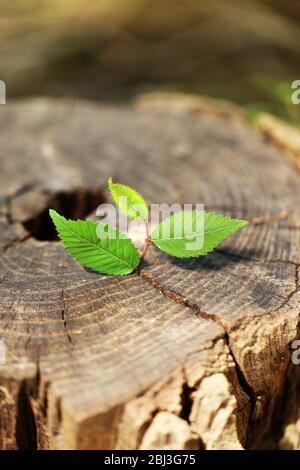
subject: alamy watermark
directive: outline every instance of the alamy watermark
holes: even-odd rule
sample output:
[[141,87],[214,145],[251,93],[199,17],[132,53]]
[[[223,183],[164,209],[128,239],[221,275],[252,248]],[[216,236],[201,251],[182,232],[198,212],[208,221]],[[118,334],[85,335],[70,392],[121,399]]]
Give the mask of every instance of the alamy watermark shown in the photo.
[[[144,233],[144,238],[148,239],[153,229],[163,221],[167,221],[161,227],[161,231],[160,236],[164,239],[185,239],[185,250],[199,250],[203,248],[204,244],[205,223],[204,214],[204,204],[175,204],[170,205],[165,203],[161,204],[150,204],[147,218],[145,221],[143,215],[145,208],[137,204],[134,207],[135,212],[141,215],[140,220],[131,220],[126,216],[128,204],[128,200],[126,196],[121,196],[119,202],[123,210],[119,211],[113,204],[106,203],[99,206],[96,212],[96,216],[100,220],[97,226],[97,235],[99,239],[108,239],[121,238],[137,232],[137,225],[140,228],[139,233]],[[172,222],[171,216],[177,215],[176,223]],[[115,227],[119,230],[118,236]]]
[[292,103],[296,105],[300,104],[300,80],[294,80],[291,85],[291,88],[295,90],[292,94],[291,99]]
[[6,104],[6,85],[4,81],[2,80],[0,80],[0,104]]
[[294,340],[291,345],[291,347],[293,351],[291,360],[294,365],[299,365],[300,363],[300,340]]

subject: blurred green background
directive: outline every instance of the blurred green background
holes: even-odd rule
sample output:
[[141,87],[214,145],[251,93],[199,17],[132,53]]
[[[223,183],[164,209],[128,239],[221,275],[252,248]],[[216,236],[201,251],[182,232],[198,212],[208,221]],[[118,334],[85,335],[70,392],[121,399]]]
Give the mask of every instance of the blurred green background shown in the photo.
[[0,78],[7,83],[8,98],[32,95],[68,96],[105,101],[123,102],[131,99],[138,93],[157,90],[184,91],[229,99],[243,105],[253,115],[260,110],[267,110],[299,126],[300,119],[300,106],[291,105],[290,82],[300,78],[300,0],[68,0],[0,0],[0,47],[1,61]]

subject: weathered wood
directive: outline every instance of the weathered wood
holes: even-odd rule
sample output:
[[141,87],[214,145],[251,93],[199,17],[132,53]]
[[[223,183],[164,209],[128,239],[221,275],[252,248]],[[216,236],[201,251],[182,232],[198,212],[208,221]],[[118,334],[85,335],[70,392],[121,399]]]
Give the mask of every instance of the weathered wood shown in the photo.
[[[143,109],[103,107],[83,102],[37,100],[20,102],[1,108],[0,241],[1,339],[7,346],[7,364],[0,366],[0,448],[102,449],[171,448],[240,448],[276,445],[272,428],[274,411],[281,397],[290,363],[290,343],[298,337],[300,240],[299,174],[275,146],[253,131],[240,119],[229,119],[226,113],[190,113],[187,107],[154,106],[143,104]],[[141,277],[136,274],[123,278],[106,277],[86,270],[74,262],[54,239],[46,214],[50,206],[60,209],[68,216],[84,217],[107,198],[106,179],[110,177],[134,185],[151,202],[202,202],[209,209],[247,218],[254,222],[230,238],[214,253],[200,259],[184,261],[176,260],[151,248],[143,265]]]
[[297,168],[300,169],[300,134],[299,130],[293,127],[287,123],[267,113],[261,113],[258,118],[256,123],[259,129],[270,139],[283,149]]

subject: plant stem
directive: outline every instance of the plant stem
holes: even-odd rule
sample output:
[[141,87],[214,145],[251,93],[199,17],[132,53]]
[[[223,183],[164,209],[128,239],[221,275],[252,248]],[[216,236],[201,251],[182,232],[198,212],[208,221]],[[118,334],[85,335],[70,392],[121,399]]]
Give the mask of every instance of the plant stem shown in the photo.
[[145,245],[141,254],[140,259],[139,265],[137,266],[136,271],[139,275],[140,273],[140,267],[144,259],[147,252],[148,248],[152,243],[152,241],[150,237],[149,225],[148,221],[145,221],[146,227],[146,236]]
[[139,266],[140,266],[145,256],[148,249],[148,248],[152,242],[153,241],[149,238],[147,238],[146,241],[146,243],[143,250],[140,258],[140,262]]

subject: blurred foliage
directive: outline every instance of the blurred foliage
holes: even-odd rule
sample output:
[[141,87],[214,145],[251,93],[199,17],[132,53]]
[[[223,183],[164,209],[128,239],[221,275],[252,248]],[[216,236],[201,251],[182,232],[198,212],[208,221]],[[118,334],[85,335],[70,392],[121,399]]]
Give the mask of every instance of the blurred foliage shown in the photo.
[[252,103],[246,106],[248,112],[248,116],[251,122],[255,123],[257,116],[262,112],[267,111],[276,115],[289,122],[296,127],[300,127],[300,107],[292,103],[291,97],[294,90],[291,87],[291,81],[284,81],[276,80],[268,76],[261,75],[257,75],[252,77],[255,84],[260,92],[265,95],[265,100],[260,102]]
[[296,110],[289,105],[289,83],[300,76],[300,2],[293,0],[154,0],[20,0],[0,0],[0,35],[1,79],[6,80],[9,96],[45,95],[78,97],[90,99],[113,101],[127,101],[139,92],[158,90],[185,91],[230,99],[245,106],[253,116],[260,109],[268,110],[293,122],[299,122]]

